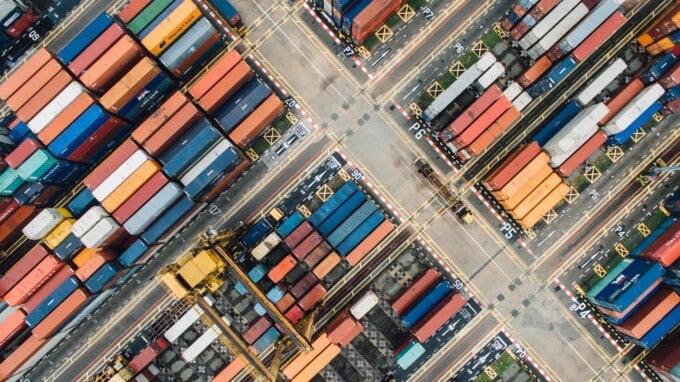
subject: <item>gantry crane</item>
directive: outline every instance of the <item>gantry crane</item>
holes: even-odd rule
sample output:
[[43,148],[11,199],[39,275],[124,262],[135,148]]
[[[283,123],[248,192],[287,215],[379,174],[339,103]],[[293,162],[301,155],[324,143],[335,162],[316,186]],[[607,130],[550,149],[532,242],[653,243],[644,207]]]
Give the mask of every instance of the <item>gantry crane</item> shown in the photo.
[[464,202],[460,200],[448,186],[441,180],[437,174],[427,162],[421,158],[418,158],[414,163],[417,168],[419,173],[428,180],[430,184],[434,187],[437,194],[449,204],[451,209],[463,223],[468,224],[474,220],[474,216],[472,213],[467,207]]

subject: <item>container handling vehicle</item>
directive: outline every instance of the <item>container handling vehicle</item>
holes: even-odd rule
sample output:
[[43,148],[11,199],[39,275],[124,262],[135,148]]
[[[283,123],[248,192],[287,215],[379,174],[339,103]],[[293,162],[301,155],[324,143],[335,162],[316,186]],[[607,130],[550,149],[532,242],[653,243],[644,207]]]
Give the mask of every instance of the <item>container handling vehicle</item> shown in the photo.
[[421,158],[418,158],[414,163],[417,168],[419,173],[434,187],[438,195],[444,199],[449,204],[451,209],[456,215],[462,223],[467,224],[471,223],[474,219],[474,215],[472,213],[467,207],[464,202],[459,199],[442,181],[430,165],[430,164]]

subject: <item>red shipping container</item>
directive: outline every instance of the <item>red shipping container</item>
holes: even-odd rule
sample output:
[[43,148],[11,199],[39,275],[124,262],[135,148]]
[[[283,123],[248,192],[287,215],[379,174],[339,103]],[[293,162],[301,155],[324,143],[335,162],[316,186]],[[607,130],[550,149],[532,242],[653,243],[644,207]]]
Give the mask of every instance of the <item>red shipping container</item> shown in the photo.
[[611,98],[607,105],[609,112],[605,117],[600,120],[599,124],[603,126],[635,97],[646,86],[637,78],[636,78],[619,90],[616,95]]
[[391,304],[392,309],[399,315],[406,311],[406,309],[436,282],[439,278],[439,274],[434,269],[430,268],[412,284],[396,299]]
[[5,31],[8,35],[14,38],[18,38],[35,20],[36,16],[27,11],[26,13],[9,28]]
[[0,227],[0,246],[9,246],[22,235],[22,229],[34,216],[38,214],[40,210],[32,206],[20,206]]
[[21,307],[28,313],[30,313],[39,305],[58,287],[68,278],[74,275],[75,271],[70,265],[66,264],[59,269],[55,274],[50,277],[48,281],[43,284]]
[[668,373],[676,366],[680,363],[680,334],[676,332],[675,334],[669,337],[657,347],[646,357],[645,362],[657,370]]
[[272,94],[247,117],[233,130],[229,134],[229,139],[242,149],[246,149],[258,135],[278,117],[284,112],[285,108],[278,96]]
[[462,295],[457,294],[447,298],[446,298],[441,302],[412,329],[414,336],[422,343],[424,343],[433,335],[464,306],[467,301]]
[[464,150],[470,157],[478,155],[484,151],[488,147],[509,127],[517,120],[520,118],[521,114],[515,107],[510,107],[501,117],[484,132],[473,142],[467,147]]
[[43,207],[52,206],[56,197],[55,195],[64,191],[64,187],[60,186],[47,186],[40,194],[37,198],[27,205],[30,205],[38,207]]
[[3,205],[0,211],[0,224],[4,223],[20,206],[18,202],[13,198],[7,198],[3,201]]
[[102,94],[108,91],[112,86],[132,69],[140,60],[144,55],[142,47],[134,41],[130,36],[124,35],[113,45],[83,73],[79,77],[84,86],[97,93]]
[[132,0],[117,14],[118,18],[126,24],[127,24],[143,10],[146,6],[150,4],[152,0]]
[[298,301],[298,305],[306,312],[310,311],[314,306],[317,303],[321,300],[326,293],[325,287],[320,283],[318,283],[301,299]]
[[375,229],[356,247],[347,255],[345,259],[350,265],[354,266],[360,262],[364,257],[367,254],[372,250],[394,230],[394,225],[389,220],[385,220]]
[[250,345],[258,339],[265,331],[271,327],[271,322],[268,317],[264,316],[255,321],[243,334],[243,337],[247,344]]
[[297,299],[301,298],[310,288],[318,282],[318,279],[312,272],[308,273],[290,289],[290,293]]
[[116,117],[111,117],[104,123],[90,136],[72,153],[66,158],[69,160],[84,163],[89,163],[93,155],[97,153],[101,149],[108,145],[110,147],[116,142],[112,140],[114,139],[126,125],[126,122]]
[[513,27],[510,31],[510,35],[513,40],[518,41],[526,34],[529,30],[528,26],[523,22],[519,22],[518,24]]
[[79,96],[57,116],[37,135],[40,141],[47,145],[51,143],[57,137],[88,108],[96,102],[89,94],[84,93]]
[[178,91],[171,96],[157,109],[140,124],[132,133],[132,137],[138,144],[142,144],[150,137],[180,109],[188,102],[188,98],[183,94]]
[[118,208],[114,212],[112,215],[119,224],[123,224],[128,219],[164,186],[170,181],[163,173],[159,171],[153,176],[139,189]]
[[199,105],[208,113],[211,114],[217,110],[222,104],[232,96],[247,82],[255,75],[250,67],[245,61],[241,61],[223,77],[207,92],[198,101]]
[[456,148],[460,149],[467,146],[471,143],[499,118],[512,104],[505,96],[502,96],[490,107],[466,129],[457,137],[453,140],[453,144]]
[[592,33],[575,49],[571,52],[571,56],[577,61],[582,62],[600,46],[617,30],[625,23],[626,19],[622,12],[617,10],[603,23]]
[[565,56],[566,54],[559,46],[559,44],[557,44],[551,48],[544,56],[552,62],[556,62]]
[[598,131],[562,164],[554,171],[563,178],[567,178],[582,164],[606,142],[607,138],[605,134],[600,131]]
[[[344,348],[350,344],[364,329],[363,325],[357,321],[355,326],[354,324],[349,330],[345,332],[343,337],[339,338],[335,341],[331,341]],[[329,337],[330,340],[330,334]]]
[[238,51],[232,49],[219,59],[213,66],[208,69],[206,73],[189,88],[189,93],[193,98],[197,100],[204,96],[215,84],[235,66],[243,60],[238,52]]
[[63,70],[58,73],[38,92],[16,112],[18,117],[25,121],[29,121],[38,113],[72,81],[71,75],[67,71]]
[[62,70],[61,65],[57,60],[51,59],[37,72],[28,79],[10,98],[6,100],[7,105],[14,111],[17,111],[37,93],[58,73]]
[[140,148],[131,140],[127,139],[84,179],[83,182],[90,190],[94,190],[116,169],[121,165],[135,152]]
[[667,116],[672,114],[678,111],[680,111],[680,98],[678,98],[668,103],[662,108],[660,112],[664,115]]
[[113,23],[73,60],[68,66],[68,67],[75,76],[80,76],[98,59],[114,44],[124,35],[124,31],[118,24]]
[[293,325],[297,323],[304,315],[304,311],[297,305],[293,305],[285,314],[285,316],[289,321]]
[[528,12],[537,22],[541,19],[553,9],[561,0],[541,0]]
[[29,157],[39,149],[44,147],[42,144],[33,138],[28,138],[21,143],[9,154],[4,158],[5,163],[7,163],[12,168],[16,169]]
[[187,103],[178,111],[151,136],[146,141],[143,145],[144,149],[152,155],[158,157],[168,148],[201,117],[201,114],[195,106],[191,103]]
[[51,53],[44,48],[41,48],[22,65],[9,76],[6,81],[0,83],[0,99],[6,100],[12,96],[20,87],[29,80],[52,58]]
[[403,0],[376,0],[372,2],[354,18],[351,31],[352,39],[359,45],[360,45],[381,26],[385,23],[385,21],[389,18],[401,7]]
[[64,265],[55,255],[50,255],[47,256],[4,296],[5,301],[11,306],[17,306],[25,301],[42,285],[55,273]]
[[298,260],[302,260],[315,248],[320,244],[323,239],[321,235],[318,232],[314,231],[295,247],[292,252]]
[[101,251],[96,253],[91,257],[87,261],[84,265],[76,270],[75,275],[80,281],[84,282],[98,270],[106,263],[117,258],[117,253],[108,249],[107,251]]
[[620,325],[615,327],[622,333],[633,338],[637,339],[641,338],[672,310],[680,303],[680,296],[673,290],[662,287]]
[[354,331],[355,327],[361,324],[349,313],[349,311],[345,310],[339,315],[330,323],[326,329],[326,331],[328,338],[331,343],[337,344],[343,346],[347,345],[341,345],[343,341],[347,335]]
[[131,368],[135,373],[139,373],[143,371],[158,355],[168,348],[169,344],[165,338],[161,336],[143,350],[129,362],[127,366]]
[[32,330],[33,335],[40,339],[45,339],[51,336],[64,324],[85,305],[90,297],[90,293],[83,287],[77,289],[63,301],[44,319],[35,327]]
[[17,309],[8,317],[2,322],[0,322],[0,349],[4,348],[4,347],[21,333],[27,326],[24,320],[27,315],[21,309]]
[[500,189],[508,183],[509,181],[541,152],[541,148],[534,140],[518,149],[514,153],[504,160],[502,164],[482,181],[486,188],[491,191],[495,191]]
[[[471,124],[502,95],[502,91],[498,86],[494,84],[486,90],[483,94],[445,129],[452,138],[463,132]],[[448,142],[450,139],[440,132],[441,138]]]
[[331,246],[326,242],[322,241],[310,254],[305,257],[304,261],[311,269],[320,262],[331,250]]
[[0,364],[0,380],[5,380],[7,379],[35,354],[39,351],[42,346],[46,343],[46,340],[39,339],[35,336],[28,336],[27,339],[4,360]]
[[49,250],[44,245],[39,243],[32,248],[8,270],[0,280],[0,296],[2,296],[13,287],[35,267],[39,263],[49,254]]
[[276,305],[280,312],[284,312],[291,306],[295,303],[295,299],[290,293],[286,293],[276,304]]
[[663,86],[665,90],[680,84],[680,63],[677,63],[670,71],[659,80],[659,84]]
[[290,248],[294,248],[305,238],[314,230],[310,223],[305,220],[289,235],[285,239],[284,237],[284,241]]
[[283,279],[297,264],[297,260],[291,255],[289,255],[284,258],[273,268],[267,274],[271,281],[277,283]]
[[659,263],[663,266],[667,268],[669,267],[680,258],[680,221],[676,221],[663,233],[646,249],[642,252],[641,257],[650,259]]

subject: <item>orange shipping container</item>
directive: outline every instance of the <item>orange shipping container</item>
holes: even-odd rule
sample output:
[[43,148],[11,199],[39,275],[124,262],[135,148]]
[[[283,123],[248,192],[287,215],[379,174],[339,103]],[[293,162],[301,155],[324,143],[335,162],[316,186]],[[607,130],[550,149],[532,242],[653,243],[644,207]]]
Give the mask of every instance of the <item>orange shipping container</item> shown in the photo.
[[0,363],[0,380],[6,380],[34,355],[35,355],[46,342],[46,340],[41,340],[34,336],[28,336],[24,342],[16,349],[12,353],[8,355],[6,359]]
[[542,56],[538,60],[517,79],[518,83],[524,88],[528,87],[541,77],[552,65],[552,63],[547,56]]
[[15,70],[5,81],[0,84],[0,99],[5,101],[11,97],[20,87],[35,75],[52,57],[50,53],[45,48],[41,48],[22,65]]
[[95,254],[81,267],[76,270],[75,275],[79,280],[84,282],[98,270],[107,262],[113,260],[117,259],[117,253],[111,250],[103,250],[105,251],[100,251]]
[[337,345],[331,344],[323,351],[312,361],[296,376],[292,378],[292,382],[308,382],[315,376],[335,358],[341,352],[341,348]]
[[295,297],[293,297],[290,293],[286,293],[276,304],[276,305],[280,312],[284,312],[288,310],[295,302]]
[[15,311],[0,324],[0,349],[4,347],[8,343],[11,341],[27,326],[24,320],[27,314],[20,309],[18,309]]
[[102,207],[111,213],[112,213],[130,197],[135,192],[140,188],[156,173],[162,168],[159,163],[152,159],[146,161],[110,194],[102,202]]
[[541,147],[534,141],[531,142],[521,147],[508,157],[489,175],[482,182],[486,188],[492,191],[500,189],[506,184],[535,157],[541,151]]
[[145,37],[141,41],[143,46],[154,56],[158,56],[166,49],[201,17],[201,12],[191,0],[186,0],[174,10],[157,26]]
[[289,255],[284,258],[273,268],[268,272],[268,276],[274,283],[278,283],[280,281],[294,268],[297,263],[296,259],[291,255]]
[[36,207],[30,206],[22,206],[12,213],[12,214],[4,223],[0,224],[0,245],[5,246],[9,246],[22,234],[21,230],[39,211]]
[[503,114],[512,104],[508,98],[504,96],[501,96],[468,127],[457,137],[453,141],[454,146],[460,149],[469,145]]
[[609,113],[605,117],[600,120],[599,124],[603,126],[638,94],[644,88],[644,84],[637,78],[636,78],[622,88],[607,104],[608,109],[609,107]]
[[332,269],[340,263],[341,259],[339,255],[334,251],[329,254],[312,270],[315,275],[319,280],[323,279]]
[[327,348],[331,344],[326,334],[327,333],[322,333],[318,338],[311,343],[312,351],[305,353],[298,353],[288,364],[283,367],[283,374],[289,379],[293,378]]
[[187,103],[165,123],[150,137],[146,141],[143,146],[146,151],[153,156],[158,157],[187,130],[191,126],[196,123],[201,115],[196,107],[191,103]]
[[113,112],[117,112],[124,106],[137,94],[153,79],[161,72],[160,68],[153,63],[148,57],[145,57],[140,61],[109,90],[100,98],[101,105],[108,110]]
[[399,8],[404,0],[376,0],[372,2],[354,18],[351,29],[351,38],[359,45],[363,44],[363,42],[391,17]]
[[232,361],[213,378],[211,382],[229,382],[233,381],[236,377],[246,366],[247,362],[242,354],[240,354]]
[[499,190],[491,192],[499,201],[507,200],[520,191],[523,185],[527,183],[532,177],[541,177],[540,180],[544,179],[552,172],[552,168],[548,165],[549,157],[545,152],[540,152],[534,159],[525,166],[504,186]]
[[51,59],[27,81],[10,97],[6,101],[7,104],[12,110],[17,111],[27,102],[51,79],[62,69],[61,65],[56,59]]
[[45,339],[51,336],[76,313],[86,304],[91,294],[83,287],[79,287],[63,301],[32,330],[33,335],[41,339]]
[[633,338],[640,339],[660,321],[664,317],[680,303],[680,295],[671,289],[661,288],[645,302],[628,318],[619,326],[616,326],[619,331],[624,334]]
[[465,149],[468,155],[473,156],[479,155],[482,152],[488,147],[508,128],[521,116],[521,112],[517,110],[513,105],[503,113],[504,114]]
[[75,256],[72,261],[74,265],[79,268],[83,266],[92,256],[102,250],[99,248],[84,248],[83,250],[78,253],[79,254]]
[[530,211],[553,190],[561,183],[561,178],[555,173],[553,173],[544,180],[532,191],[515,207],[509,209],[515,219],[521,219]]
[[541,184],[555,173],[551,171],[547,171],[542,167],[541,170],[535,175],[528,178],[525,182],[521,183],[519,189],[507,199],[500,202],[507,211],[513,210]]
[[65,264],[54,274],[36,291],[23,303],[22,308],[24,311],[30,313],[38,306],[58,287],[68,278],[75,275],[75,270],[69,264]]
[[567,195],[570,189],[565,183],[561,183],[545,198],[523,218],[517,221],[525,228],[528,229],[534,226],[554,207]]
[[189,93],[194,99],[198,100],[204,95],[223,77],[235,66],[243,59],[237,51],[232,49],[223,56],[211,67],[206,72],[206,73],[189,88]]
[[284,111],[284,105],[276,95],[272,94],[229,134],[230,140],[242,149],[246,149],[254,139]]
[[188,98],[181,92],[177,91],[156,110],[132,132],[132,137],[137,143],[142,144],[178,111],[188,102]]
[[389,220],[385,220],[375,229],[354,249],[346,256],[346,259],[350,265],[354,266],[367,254],[374,248],[394,230],[394,225]]
[[38,138],[46,145],[51,143],[58,136],[89,107],[95,103],[95,100],[88,94],[84,93],[80,95],[56,117],[38,134]]
[[33,97],[20,108],[15,114],[24,121],[29,121],[46,105],[64,89],[67,85],[71,83],[72,79],[70,75],[67,71],[63,70],[58,73]]
[[46,257],[4,296],[5,301],[11,306],[16,306],[24,302],[29,297],[56,272],[60,269],[63,264],[55,255],[50,254]]
[[107,91],[144,56],[142,48],[130,37],[125,35],[112,46],[79,77],[82,83],[89,89],[100,94]]
[[222,104],[232,96],[249,80],[255,75],[249,65],[245,61],[241,61],[223,77],[203,96],[198,101],[199,105],[208,113],[212,113],[218,109]]

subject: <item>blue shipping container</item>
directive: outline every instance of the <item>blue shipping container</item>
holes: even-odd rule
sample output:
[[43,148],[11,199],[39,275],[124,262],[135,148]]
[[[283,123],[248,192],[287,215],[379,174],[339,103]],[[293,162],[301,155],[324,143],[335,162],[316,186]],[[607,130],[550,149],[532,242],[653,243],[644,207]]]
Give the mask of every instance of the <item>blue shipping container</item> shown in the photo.
[[556,64],[533,85],[527,90],[529,94],[533,99],[551,89],[567,77],[576,66],[577,62],[571,57],[568,57]]
[[332,6],[333,7],[332,16],[333,21],[338,28],[342,28],[342,19],[344,14],[349,11],[352,6],[358,1],[356,0],[334,0]]
[[356,4],[351,7],[342,17],[342,29],[343,33],[347,36],[351,36],[352,25],[354,20],[367,6],[371,4],[372,0],[359,0]]
[[155,78],[127,104],[120,110],[118,114],[125,119],[129,121],[143,121],[150,113],[154,109],[164,101],[175,87],[174,81],[164,73],[161,73]]
[[257,316],[263,316],[267,313],[263,306],[261,304],[257,303],[253,306],[253,310],[259,315]]
[[586,294],[586,296],[591,303],[594,303],[594,298],[619,274],[628,266],[633,263],[634,259],[630,258],[625,258],[611,270],[605,276],[605,277],[595,284]]
[[84,249],[84,246],[78,237],[71,233],[54,249],[54,253],[61,261],[69,261],[83,249]]
[[239,23],[240,19],[240,15],[228,0],[210,0],[209,3],[211,3],[223,18],[230,26],[235,27]]
[[237,153],[233,147],[231,147],[214,160],[204,171],[185,187],[184,191],[192,200],[200,200],[206,194],[211,191],[213,186],[219,182],[230,173],[242,162],[242,158]]
[[370,200],[368,200],[351,215],[328,236],[328,241],[331,246],[336,247],[365,220],[375,211],[378,209],[375,203]]
[[171,3],[152,21],[143,29],[139,32],[138,37],[140,41],[150,34],[150,32],[154,30],[161,22],[167,19],[169,15],[181,5],[185,0],[176,0]]
[[282,224],[277,227],[276,231],[280,237],[287,237],[291,233],[301,224],[304,219],[303,215],[297,210],[285,219]]
[[240,240],[241,245],[246,248],[251,248],[257,244],[261,240],[270,232],[272,228],[269,223],[265,220],[260,220],[252,226],[243,236]]
[[425,348],[418,342],[414,338],[409,345],[397,355],[396,360],[397,364],[403,369],[406,370],[416,362],[425,352]]
[[88,164],[94,164],[98,163],[106,157],[114,148],[118,147],[120,143],[124,140],[133,129],[136,126],[132,124],[127,124],[121,127],[120,126],[118,133],[108,141],[106,145],[102,146],[99,150],[92,154],[88,160]]
[[136,264],[138,260],[146,254],[150,247],[141,239],[138,239],[134,242],[119,256],[118,261],[126,268]]
[[32,311],[26,316],[25,321],[30,327],[35,327],[75,290],[80,285],[79,281],[76,277],[72,276],[68,278],[59,286],[44,300]]
[[45,183],[65,186],[74,184],[78,180],[89,170],[88,166],[72,162],[60,161],[38,179],[41,182]]
[[272,326],[263,334],[252,344],[252,348],[255,354],[259,354],[263,352],[272,345],[273,345],[276,340],[280,337],[280,333]]
[[179,199],[148,227],[147,227],[140,238],[148,245],[153,245],[157,243],[177,224],[181,222],[184,218],[196,205],[193,201],[186,196],[182,195]]
[[178,177],[203,155],[223,136],[213,127],[209,123],[206,119],[202,119],[196,124],[159,157],[160,162],[164,164],[163,169],[170,177],[174,178]]
[[634,306],[621,318],[616,318],[603,314],[604,317],[610,322],[616,325],[620,325],[628,318],[639,308],[652,296],[658,292],[660,286],[657,286],[649,293],[643,297],[640,301],[636,302]]
[[19,189],[24,182],[24,180],[19,176],[18,172],[10,167],[7,167],[0,175],[0,195],[7,196],[11,195]]
[[79,147],[102,125],[111,117],[97,104],[91,106],[84,112],[72,123],[55,139],[48,145],[48,149],[52,152],[55,157],[65,159]]
[[668,200],[664,202],[664,207],[669,211],[671,215],[676,216],[680,216],[680,191],[676,191]]
[[318,227],[348,198],[359,188],[354,182],[350,180],[339,189],[320,207],[310,216],[309,221],[313,226]]
[[275,304],[284,296],[285,292],[278,286],[274,286],[272,289],[267,292],[266,296],[271,302]]
[[220,125],[226,133],[230,133],[237,125],[259,105],[271,94],[271,89],[257,78],[253,78],[245,85],[233,96],[216,112],[215,116]]
[[630,256],[639,257],[642,252],[650,245],[674,223],[678,220],[676,219],[678,218],[672,217],[666,220],[636,247],[630,254]]
[[666,92],[661,96],[660,101],[664,104],[668,103],[678,98],[680,98],[680,85],[676,85],[676,86],[670,88],[666,90]]
[[18,144],[29,138],[38,139],[30,130],[27,124],[22,121],[21,120],[14,128],[10,130],[8,135],[12,140]]
[[640,78],[645,85],[649,85],[656,81],[672,68],[676,61],[676,58],[674,54],[669,52],[661,56],[645,71],[640,75]]
[[247,290],[243,284],[239,281],[237,281],[235,285],[235,290],[241,295],[245,295],[247,292]]
[[[597,304],[609,309],[619,312],[623,312],[646,290],[661,278],[664,273],[664,269],[661,265],[654,263],[647,263],[641,260],[635,260],[641,263],[646,263],[639,268],[630,266],[596,297]],[[637,273],[632,271],[637,269]]]
[[655,113],[661,109],[662,105],[660,102],[656,101],[645,111],[632,122],[626,129],[619,133],[613,135],[608,138],[607,144],[612,145],[621,145],[629,139],[630,139],[635,132],[639,129],[648,121],[652,118]]
[[[28,205],[30,204],[38,206],[50,206],[60,198],[64,193],[66,189],[59,187],[61,186],[52,186],[36,182],[24,183],[13,195],[14,199],[21,205]],[[47,199],[40,200],[40,204],[35,204],[40,197],[47,192],[52,192],[52,195]],[[55,187],[58,189],[55,193],[54,189]]]
[[534,136],[533,140],[537,142],[540,146],[544,146],[553,136],[582,110],[582,108],[577,101],[573,100],[568,103]]
[[660,321],[644,336],[639,340],[628,338],[634,343],[646,349],[649,349],[653,347],[672,331],[680,322],[680,305],[678,305]]
[[113,23],[112,19],[107,13],[102,13],[92,21],[59,51],[56,55],[64,65],[68,65],[77,56],[106,29]]
[[402,319],[405,325],[409,329],[411,329],[423,318],[438,304],[447,296],[451,293],[452,289],[450,284],[446,281],[442,280],[432,287],[422,296],[407,310]]
[[346,256],[360,243],[377,227],[386,219],[380,210],[376,210],[362,223],[337,247],[337,251],[343,256]]
[[65,207],[75,216],[79,216],[86,212],[90,207],[94,206],[97,202],[88,188],[84,187]]
[[261,263],[258,263],[257,265],[248,272],[248,275],[249,279],[255,283],[259,282],[267,273],[268,271],[265,265]]
[[85,285],[90,292],[95,293],[99,293],[106,287],[108,283],[112,281],[116,276],[123,268],[115,259],[106,263],[85,282]]
[[327,236],[352,214],[360,206],[366,201],[367,197],[363,192],[356,190],[353,194],[334,211],[318,228],[318,230],[322,235]]

